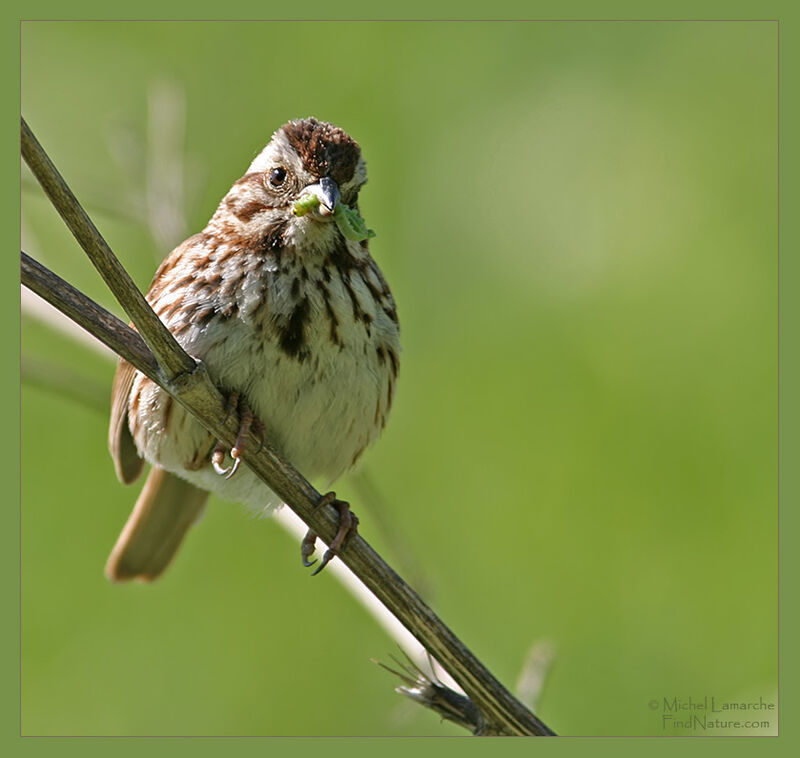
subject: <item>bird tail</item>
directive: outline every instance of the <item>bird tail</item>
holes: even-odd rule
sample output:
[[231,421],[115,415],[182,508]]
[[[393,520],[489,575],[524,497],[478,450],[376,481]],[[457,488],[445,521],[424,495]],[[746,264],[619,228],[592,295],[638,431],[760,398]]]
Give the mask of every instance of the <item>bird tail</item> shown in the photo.
[[117,582],[135,579],[146,582],[154,580],[163,572],[176,552],[189,528],[202,515],[209,493],[157,466],[153,466],[133,510],[116,543],[106,564],[105,574],[112,581]]

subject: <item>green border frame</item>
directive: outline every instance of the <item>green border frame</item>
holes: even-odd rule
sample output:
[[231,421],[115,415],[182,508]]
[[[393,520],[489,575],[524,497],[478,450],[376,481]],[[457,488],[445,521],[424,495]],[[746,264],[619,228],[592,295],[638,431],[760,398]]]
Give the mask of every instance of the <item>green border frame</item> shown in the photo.
[[[798,518],[798,406],[796,387],[800,387],[797,323],[798,300],[797,209],[799,205],[796,177],[798,120],[796,95],[800,14],[790,1],[762,3],[745,0],[731,2],[611,3],[507,2],[490,6],[460,3],[407,2],[400,10],[387,5],[377,10],[362,2],[346,8],[312,0],[298,9],[290,5],[241,2],[230,18],[356,18],[507,19],[619,20],[624,19],[775,19],[779,21],[780,92],[780,186],[781,514],[781,642],[797,638],[797,593],[793,590],[798,560],[794,550]],[[439,754],[471,755],[488,751],[529,755],[531,750],[563,752],[586,751],[655,756],[675,751],[723,751],[726,756],[785,753],[789,742],[795,742],[796,684],[785,672],[797,671],[795,646],[781,643],[780,706],[784,717],[778,738],[577,738],[547,741],[533,746],[523,740],[474,740],[454,738],[19,738],[19,374],[9,359],[10,370],[3,374],[3,414],[5,433],[1,438],[0,462],[6,493],[2,517],[2,570],[4,609],[2,671],[3,690],[2,735],[7,755],[65,754],[135,756],[146,750],[172,755],[217,756],[223,749],[230,754],[276,751],[285,756],[314,750],[351,755],[377,751],[389,756],[422,749]],[[1,28],[5,104],[10,113],[3,123],[5,175],[18,177],[3,184],[5,229],[8,247],[19,244],[19,184],[18,121],[20,86],[20,18],[65,18],[64,5],[48,2],[11,8]],[[71,18],[131,18],[134,10],[137,18],[221,18],[218,3],[154,3],[147,0],[136,5],[111,7],[99,2],[72,3],[68,12]],[[17,256],[7,249],[1,302],[5,349],[19,356],[19,309]]]

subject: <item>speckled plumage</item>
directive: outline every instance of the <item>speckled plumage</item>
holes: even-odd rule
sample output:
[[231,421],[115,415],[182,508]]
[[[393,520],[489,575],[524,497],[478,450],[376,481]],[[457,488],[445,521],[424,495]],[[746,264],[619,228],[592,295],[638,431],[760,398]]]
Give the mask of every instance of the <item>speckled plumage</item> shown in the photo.
[[[188,353],[204,362],[212,379],[225,393],[238,394],[264,426],[265,438],[306,476],[330,482],[352,467],[385,425],[394,394],[400,350],[398,321],[392,295],[366,244],[345,239],[330,218],[316,212],[295,218],[291,206],[306,188],[326,176],[337,182],[342,201],[354,207],[367,176],[359,146],[339,128],[310,118],[284,125],[222,200],[206,228],[177,247],[160,266],[146,297]],[[131,456],[130,434],[138,455],[199,488],[266,512],[280,502],[244,465],[230,480],[216,474],[209,457],[215,443],[204,429],[155,384],[123,362],[115,379],[110,444],[120,478],[129,482],[141,467]],[[123,567],[126,545],[118,543],[106,570],[112,578],[152,578],[152,572]],[[281,186],[273,186],[276,167],[286,174]]]

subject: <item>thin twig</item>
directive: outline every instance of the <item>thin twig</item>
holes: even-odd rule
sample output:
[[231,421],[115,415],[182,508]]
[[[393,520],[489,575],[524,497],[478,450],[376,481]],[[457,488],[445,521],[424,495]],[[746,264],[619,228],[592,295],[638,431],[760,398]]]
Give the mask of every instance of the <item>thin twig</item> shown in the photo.
[[[98,260],[98,270],[112,272],[106,280],[142,334],[146,327],[152,355],[136,333],[23,253],[23,282],[76,320],[173,396],[215,437],[231,447],[236,441],[239,421],[226,412],[222,396],[209,380],[202,363],[191,360],[165,328],[106,245],[23,120],[23,154],[56,207],[88,254]],[[488,733],[545,736],[554,733],[509,692],[401,578],[375,552],[360,535],[354,535],[338,553],[341,559],[461,686],[489,726]],[[251,432],[244,445],[243,459],[253,471],[329,545],[339,526],[338,512],[333,506],[317,509],[321,496],[294,468]],[[160,330],[152,329],[153,318],[160,326]],[[187,358],[191,365],[181,370]]]

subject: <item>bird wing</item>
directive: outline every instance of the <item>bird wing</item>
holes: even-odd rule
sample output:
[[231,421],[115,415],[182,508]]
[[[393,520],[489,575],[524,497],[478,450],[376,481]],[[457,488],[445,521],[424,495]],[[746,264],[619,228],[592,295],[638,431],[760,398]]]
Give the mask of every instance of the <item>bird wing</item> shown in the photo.
[[[112,387],[111,408],[108,443],[118,479],[123,483],[130,484],[138,478],[144,466],[144,461],[139,455],[128,425],[128,404],[136,370],[131,364],[121,358],[118,363]],[[156,272],[149,288],[147,298],[152,304],[165,285],[162,279],[166,273],[176,265],[184,252],[203,238],[198,234],[187,239],[172,251],[162,262]]]
[[143,469],[144,461],[139,456],[128,425],[128,402],[136,371],[133,365],[120,358],[118,363],[112,387],[111,408],[108,443],[118,479],[125,484],[131,483],[137,479]]

